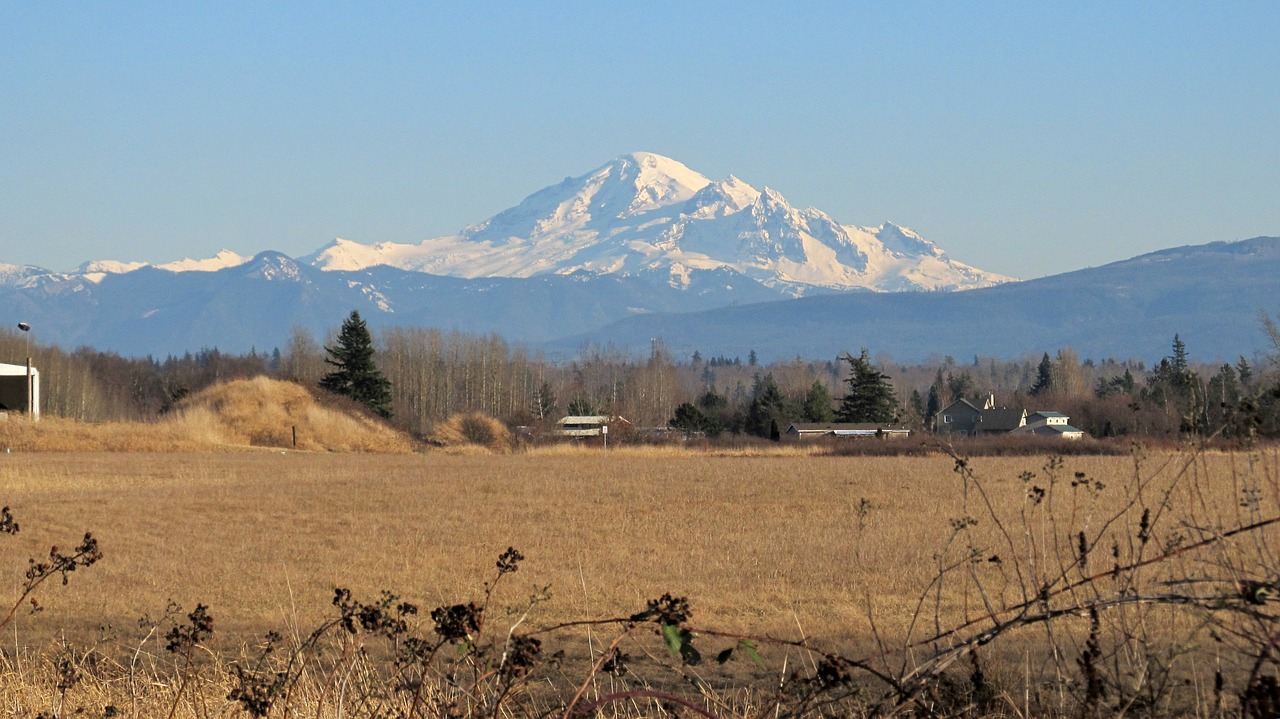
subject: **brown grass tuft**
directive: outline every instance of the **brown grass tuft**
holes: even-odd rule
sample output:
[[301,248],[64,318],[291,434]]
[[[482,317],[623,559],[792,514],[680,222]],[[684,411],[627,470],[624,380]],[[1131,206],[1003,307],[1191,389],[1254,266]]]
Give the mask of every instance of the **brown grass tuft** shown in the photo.
[[508,429],[499,421],[480,412],[454,415],[444,422],[436,426],[432,438],[437,443],[447,448],[456,449],[470,447],[487,449],[494,452],[508,452],[512,447],[512,436]]

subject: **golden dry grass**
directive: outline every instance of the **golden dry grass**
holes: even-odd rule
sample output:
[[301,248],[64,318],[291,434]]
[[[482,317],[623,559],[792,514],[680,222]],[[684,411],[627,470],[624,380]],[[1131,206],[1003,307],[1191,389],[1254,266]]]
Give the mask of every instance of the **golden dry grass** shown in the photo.
[[169,415],[154,423],[126,422],[91,424],[47,417],[35,423],[16,418],[0,423],[0,451],[81,452],[190,452],[256,447],[293,448],[296,430],[296,449],[341,452],[407,453],[416,449],[410,437],[371,417],[320,405],[305,388],[293,383],[260,377],[217,384],[183,400]]
[[476,448],[496,452],[506,452],[512,449],[512,437],[510,432],[502,422],[481,413],[456,414],[435,427],[432,437],[434,443],[445,448],[455,450],[467,448]]
[[[547,622],[633,612],[666,591],[691,597],[699,621],[741,629],[796,631],[842,639],[868,638],[868,605],[886,629],[904,630],[948,543],[958,545],[950,521],[973,515],[976,545],[1008,553],[972,489],[967,500],[950,458],[721,457],[597,452],[489,455],[174,454],[7,454],[0,468],[4,497],[29,530],[0,544],[0,565],[15,582],[29,556],[40,556],[50,543],[70,543],[87,529],[99,535],[107,559],[48,600],[49,609],[29,623],[32,628],[126,623],[170,600],[213,605],[223,628],[244,632],[318,621],[335,585],[370,594],[386,587],[427,606],[473,597],[502,549],[514,545],[527,555],[515,597],[549,583],[556,596],[540,617]],[[1178,515],[1205,524],[1210,517],[1237,515],[1236,456],[1202,456],[1183,471],[1174,456],[1152,458],[1148,472],[1165,478],[1146,488],[1151,497],[1181,471],[1216,479],[1195,483],[1199,497],[1177,495]],[[1077,470],[1108,485],[1102,492],[1075,490],[1061,494],[1055,512],[1081,526],[1095,525],[1119,509],[1134,462],[1124,458],[1075,458],[1062,471],[1068,480]],[[1024,500],[1028,487],[1017,475],[1038,469],[1042,458],[974,461],[1002,518],[1022,542],[1050,528]],[[977,598],[944,595],[947,612],[960,612]]]
[[[426,608],[476,599],[501,550],[514,545],[528,557],[517,574],[507,578],[497,602],[506,607],[549,585],[553,598],[536,609],[530,625],[631,614],[664,592],[690,597],[697,626],[810,639],[847,656],[876,656],[872,619],[894,662],[907,657],[893,648],[942,628],[986,616],[985,605],[1007,606],[1064,570],[1074,578],[1074,531],[1098,538],[1090,567],[1106,572],[1112,541],[1127,558],[1134,549],[1143,505],[1159,511],[1151,551],[1274,514],[1280,503],[1280,456],[1273,448],[1247,454],[1171,453],[1142,458],[1074,457],[1050,471],[1045,457],[977,459],[967,482],[950,457],[823,457],[799,447],[721,456],[668,448],[625,448],[619,452],[555,446],[516,454],[339,455],[315,453],[15,453],[0,457],[0,497],[25,526],[19,535],[0,539],[0,583],[17,588],[28,557],[41,557],[53,543],[73,544],[86,529],[99,536],[106,559],[61,586],[41,591],[42,613],[20,616],[9,645],[44,647],[57,632],[84,639],[107,627],[126,644],[137,640],[140,615],[157,616],[171,598],[185,607],[210,604],[224,648],[273,628],[303,634],[330,614],[333,587],[344,586],[369,599],[385,587]],[[1140,589],[1187,577],[1220,575],[1276,543],[1276,532],[1261,532],[1222,542],[1209,553],[1158,564],[1142,575]],[[1013,681],[1046,651],[1038,634],[1029,631],[985,651],[997,660],[992,675]],[[1124,632],[1179,633],[1192,621],[1169,610],[1138,608],[1116,614]],[[1086,621],[1077,619],[1057,634],[1070,667],[1081,650]],[[1050,487],[1054,490],[1039,504],[1029,499],[1035,487]],[[955,566],[938,589],[940,566]],[[1027,576],[1013,576],[1014,557]]]

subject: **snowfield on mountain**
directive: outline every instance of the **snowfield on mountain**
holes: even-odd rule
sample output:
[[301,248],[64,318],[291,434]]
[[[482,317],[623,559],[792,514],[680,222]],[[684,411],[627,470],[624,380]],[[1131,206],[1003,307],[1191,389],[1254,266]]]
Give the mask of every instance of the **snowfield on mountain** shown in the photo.
[[457,277],[523,277],[580,272],[663,277],[675,288],[688,287],[694,273],[728,268],[795,297],[814,290],[847,291],[965,290],[1011,280],[952,260],[942,249],[910,230],[887,222],[877,228],[842,225],[817,208],[797,209],[772,188],[757,189],[732,175],[716,183],[673,159],[650,153],[633,153],[618,158],[589,173],[540,190],[517,205],[455,235],[430,239],[418,244],[380,243],[369,246],[341,238],[302,259],[321,269],[354,271],[376,265]]

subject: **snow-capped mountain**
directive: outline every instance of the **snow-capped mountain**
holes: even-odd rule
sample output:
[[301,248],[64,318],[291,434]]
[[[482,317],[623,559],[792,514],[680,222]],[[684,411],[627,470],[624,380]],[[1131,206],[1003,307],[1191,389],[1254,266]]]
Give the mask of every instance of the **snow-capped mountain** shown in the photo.
[[211,258],[197,259],[188,258],[158,265],[154,265],[144,262],[130,262],[110,260],[98,260],[86,262],[77,269],[77,274],[92,282],[101,282],[107,275],[124,274],[146,267],[154,267],[172,272],[187,272],[191,271],[212,272],[242,265],[248,262],[253,258],[242,256],[224,248]]
[[203,272],[214,272],[222,269],[241,266],[249,262],[253,257],[243,256],[229,250],[223,249],[210,258],[198,259],[185,258],[180,260],[163,264],[156,266],[160,269],[176,272],[198,271]]
[[797,209],[771,187],[758,190],[732,175],[716,183],[672,159],[650,153],[634,153],[617,158],[592,172],[540,190],[521,203],[455,235],[430,239],[418,244],[381,243],[368,246],[340,238],[301,260],[324,270],[357,270],[376,265],[457,277],[524,277],[581,272],[664,278],[672,287],[688,287],[697,273],[728,269],[794,297],[819,290],[962,290],[992,285],[1011,280],[955,261],[935,245],[907,228],[887,223],[877,227],[844,226],[816,208]]
[[20,285],[31,278],[50,273],[42,268],[29,265],[19,265],[0,262],[0,286],[15,286]]

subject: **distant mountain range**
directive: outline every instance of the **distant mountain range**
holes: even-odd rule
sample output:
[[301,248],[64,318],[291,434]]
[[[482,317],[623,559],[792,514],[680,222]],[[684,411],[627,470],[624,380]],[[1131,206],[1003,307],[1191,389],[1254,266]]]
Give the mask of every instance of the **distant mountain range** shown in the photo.
[[1173,248],[1098,267],[1032,280],[955,293],[866,293],[820,296],[674,315],[654,314],[625,319],[595,331],[553,342],[550,348],[566,352],[589,342],[608,342],[621,349],[644,351],[656,336],[677,351],[698,349],[704,354],[743,355],[753,347],[762,358],[832,357],[866,347],[908,362],[950,356],[962,361],[976,356],[1013,357],[1071,347],[1083,358],[1139,359],[1152,362],[1169,354],[1173,336],[1178,333],[1194,358],[1211,361],[1275,350],[1262,331],[1259,310],[1280,317],[1280,237],[1261,237],[1242,241]]
[[715,183],[668,157],[636,152],[532,194],[517,206],[453,235],[413,244],[334,242],[298,260],[268,251],[250,258],[225,251],[212,258],[157,265],[96,259],[69,273],[0,263],[0,302],[35,327],[37,341],[70,347],[86,345],[127,354],[161,356],[212,347],[235,352],[282,347],[292,327],[301,326],[322,337],[355,308],[375,327],[426,326],[497,334],[568,356],[587,341],[643,350],[658,336],[675,349],[736,356],[754,349],[761,358],[828,357],[865,346],[907,360],[937,356],[1008,356],[1072,346],[1083,356],[1159,358],[1177,331],[1196,356],[1247,354],[1261,345],[1257,309],[1273,309],[1280,270],[1280,238],[1166,250],[1104,267],[1021,283],[959,263],[911,230],[888,223],[871,229],[839,224],[817,209],[796,210],[771,188],[758,190],[732,176]]

